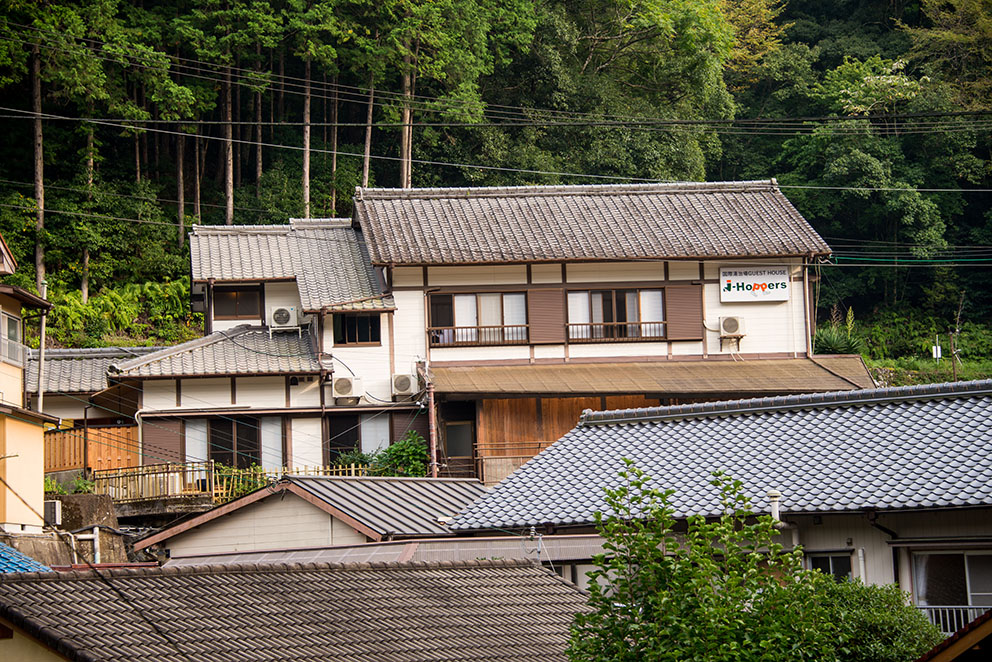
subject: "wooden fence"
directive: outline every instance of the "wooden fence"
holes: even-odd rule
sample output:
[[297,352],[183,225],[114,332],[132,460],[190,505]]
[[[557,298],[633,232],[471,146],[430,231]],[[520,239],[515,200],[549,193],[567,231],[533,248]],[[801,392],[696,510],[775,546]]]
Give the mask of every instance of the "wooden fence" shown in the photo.
[[314,476],[365,476],[369,467],[363,465],[323,466],[271,469],[234,469],[209,461],[197,463],[149,465],[97,471],[93,472],[94,493],[110,495],[117,502],[135,502],[163,499],[187,497],[197,498],[208,497],[216,504],[224,503],[275,481],[287,474]]
[[45,472],[61,471],[88,468],[92,470],[105,470],[135,467],[139,464],[138,443],[138,426],[92,426],[88,428],[78,428],[46,430],[44,434],[44,446]]

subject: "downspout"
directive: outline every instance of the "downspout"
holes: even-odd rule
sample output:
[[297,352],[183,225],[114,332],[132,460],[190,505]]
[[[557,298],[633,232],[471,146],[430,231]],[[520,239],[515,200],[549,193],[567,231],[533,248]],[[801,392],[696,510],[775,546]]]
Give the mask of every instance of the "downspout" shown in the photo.
[[213,300],[214,278],[207,279],[206,302],[205,327],[204,330],[205,335],[210,335],[213,331]]
[[432,478],[438,478],[438,457],[437,428],[435,406],[435,402],[434,385],[428,374],[428,370],[422,365],[418,365],[418,372],[425,381],[426,385],[429,429],[429,473]]
[[785,522],[780,519],[780,501],[783,494],[777,490],[769,490],[766,495],[769,500],[771,518],[774,520],[774,528],[780,531],[787,530],[791,530],[792,547],[795,548],[799,546],[799,535],[798,526],[794,523]]
[[93,406],[89,404],[84,407],[84,410],[83,443],[84,441],[83,456],[84,463],[83,470],[83,475],[84,479],[88,479],[90,474],[88,446],[88,410]]

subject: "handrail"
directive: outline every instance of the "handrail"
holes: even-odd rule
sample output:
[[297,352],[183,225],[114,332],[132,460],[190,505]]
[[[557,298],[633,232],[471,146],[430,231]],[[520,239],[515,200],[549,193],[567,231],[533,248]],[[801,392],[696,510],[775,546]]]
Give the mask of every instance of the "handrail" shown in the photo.
[[925,614],[930,622],[937,626],[944,634],[949,636],[960,629],[992,608],[988,606],[950,605],[933,606],[929,605],[917,605],[917,608]]
[[11,340],[7,338],[0,338],[0,360],[24,368],[25,368],[29,350],[27,346],[19,342]]
[[653,340],[664,340],[666,336],[667,321],[622,321],[620,322],[596,322],[568,323],[568,341],[572,343],[593,342],[615,342]]
[[511,345],[518,344],[526,344],[528,340],[528,324],[520,325],[464,326],[436,326],[428,327],[428,337],[432,347]]

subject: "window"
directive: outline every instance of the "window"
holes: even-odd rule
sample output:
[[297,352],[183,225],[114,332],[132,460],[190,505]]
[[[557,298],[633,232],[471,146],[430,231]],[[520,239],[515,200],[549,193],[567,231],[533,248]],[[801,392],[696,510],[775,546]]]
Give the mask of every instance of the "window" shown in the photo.
[[218,463],[239,468],[247,468],[254,464],[261,465],[261,459],[259,436],[260,420],[255,418],[241,417],[234,419],[210,419],[208,427],[208,440],[209,458]]
[[819,570],[826,574],[831,575],[839,582],[852,579],[852,568],[851,555],[847,553],[846,554],[830,555],[812,555],[808,557],[809,565],[810,569]]
[[914,555],[914,586],[918,606],[975,606],[992,607],[992,552],[942,552],[940,553],[920,553]]
[[662,289],[623,289],[619,290],[603,290],[569,291],[567,297],[568,335],[569,341],[590,342],[659,339],[665,337],[666,325],[664,315],[664,298]]
[[0,335],[2,335],[2,342],[0,342],[0,358],[5,361],[23,367],[26,359],[26,349],[21,343],[22,339],[21,326],[21,318],[10,314],[2,313],[2,328],[0,328]]
[[376,345],[381,344],[381,320],[379,315],[340,314],[333,316],[334,345]]
[[480,293],[476,294],[435,294],[430,296],[430,323],[429,334],[432,346],[485,345],[518,344],[526,343],[528,338],[526,295],[522,293]]
[[215,319],[261,319],[261,291],[259,287],[241,287],[237,288],[215,288],[213,294],[213,315]]
[[340,455],[360,449],[360,416],[348,414],[344,415],[328,416],[328,432],[329,436],[325,444],[325,463],[333,464]]

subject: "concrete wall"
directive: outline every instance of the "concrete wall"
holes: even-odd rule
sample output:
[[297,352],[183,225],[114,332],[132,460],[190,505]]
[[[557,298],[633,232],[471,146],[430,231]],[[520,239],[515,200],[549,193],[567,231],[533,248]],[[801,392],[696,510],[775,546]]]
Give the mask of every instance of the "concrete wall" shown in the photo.
[[316,546],[340,545],[366,543],[366,537],[323,511],[292,494],[277,494],[209,522],[202,526],[174,537],[163,544],[173,558],[198,554]]

